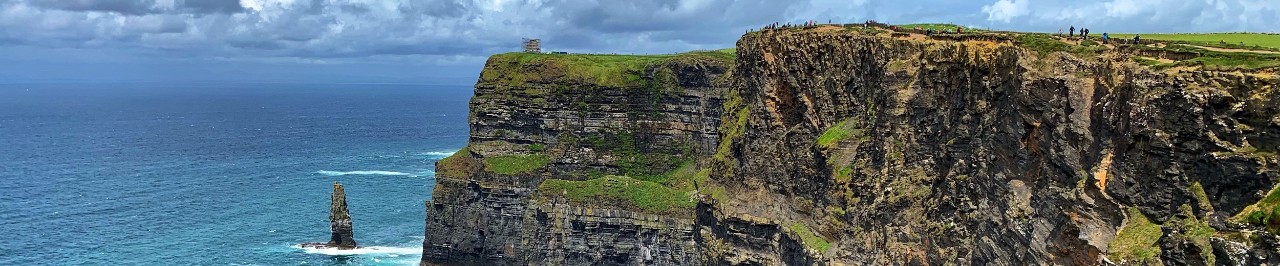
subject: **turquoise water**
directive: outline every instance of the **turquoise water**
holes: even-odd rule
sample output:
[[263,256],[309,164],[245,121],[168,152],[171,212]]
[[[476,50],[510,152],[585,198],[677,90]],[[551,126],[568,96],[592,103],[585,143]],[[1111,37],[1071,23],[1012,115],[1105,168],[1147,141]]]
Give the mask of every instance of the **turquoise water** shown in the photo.
[[[418,262],[423,235],[424,203],[433,185],[433,162],[465,145],[468,86],[395,85],[239,84],[84,84],[60,85],[0,84],[0,232],[4,237],[0,250],[0,265],[406,265]],[[327,241],[329,195],[334,180],[345,184],[358,243],[378,249],[361,254],[333,255],[294,248],[298,242]]]

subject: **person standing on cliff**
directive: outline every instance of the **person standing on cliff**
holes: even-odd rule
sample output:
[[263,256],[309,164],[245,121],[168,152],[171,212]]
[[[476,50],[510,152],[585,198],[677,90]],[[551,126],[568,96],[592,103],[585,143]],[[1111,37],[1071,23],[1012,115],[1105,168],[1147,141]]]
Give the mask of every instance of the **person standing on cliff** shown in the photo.
[[1073,26],[1071,26],[1069,30],[1069,37],[1074,37],[1075,27]]

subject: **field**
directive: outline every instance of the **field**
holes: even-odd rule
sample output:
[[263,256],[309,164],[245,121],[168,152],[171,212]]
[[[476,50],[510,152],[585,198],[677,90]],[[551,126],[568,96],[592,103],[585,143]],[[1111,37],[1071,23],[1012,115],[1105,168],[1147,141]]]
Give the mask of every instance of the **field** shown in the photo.
[[[1244,42],[1246,48],[1258,48],[1270,50],[1280,50],[1280,34],[1248,33],[1199,33],[1177,34],[1145,34],[1140,34],[1142,39],[1170,41],[1224,48],[1242,48],[1239,43]],[[1124,39],[1132,39],[1135,34],[1110,34],[1111,38]],[[1226,42],[1227,45],[1222,45],[1221,42]]]
[[[920,24],[909,24],[895,25],[902,29],[907,29],[905,30],[914,29],[915,27],[919,27],[925,30],[932,29],[936,31],[955,31],[960,26],[952,24],[945,24],[925,23]],[[968,32],[973,31],[971,32],[987,31],[985,30],[965,27],[964,31]]]
[[[508,85],[513,86],[522,84],[528,79],[534,79],[544,76],[566,75],[573,79],[600,85],[619,87],[636,86],[640,79],[639,75],[646,67],[668,60],[679,60],[683,58],[704,58],[731,61],[736,58],[736,49],[722,49],[718,50],[705,50],[674,54],[630,55],[616,54],[560,54],[544,53],[540,54],[516,52],[493,55],[486,71],[482,72],[482,78],[493,80],[501,80]],[[550,65],[541,69],[544,73],[524,71],[522,67],[532,63]]]

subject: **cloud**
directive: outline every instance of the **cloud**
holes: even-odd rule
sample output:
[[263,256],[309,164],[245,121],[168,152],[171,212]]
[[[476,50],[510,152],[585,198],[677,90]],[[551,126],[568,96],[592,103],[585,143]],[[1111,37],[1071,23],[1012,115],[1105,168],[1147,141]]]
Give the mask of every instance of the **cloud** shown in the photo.
[[1016,18],[1029,14],[1028,4],[1027,0],[1000,0],[992,4],[982,7],[982,11],[988,15],[988,20],[993,21],[1001,21],[1007,23]]
[[155,1],[139,0],[140,1],[131,0],[30,0],[30,4],[37,7],[70,11],[83,11],[112,12],[129,15],[134,15],[147,14],[155,12]]
[[236,13],[245,11],[245,8],[241,5],[240,0],[177,0],[176,5],[175,5],[179,10],[198,14],[219,13]]
[[1206,31],[1273,31],[1279,27],[1280,8],[1271,0],[1001,0],[972,1],[932,0],[898,1],[868,0],[649,0],[618,1],[590,0],[59,0],[0,0],[0,48],[81,49],[128,53],[119,57],[212,58],[246,60],[273,60],[292,57],[301,62],[364,60],[408,62],[430,58],[441,64],[482,62],[485,55],[518,50],[520,38],[542,38],[545,50],[579,52],[636,53],[662,53],[730,47],[744,31],[774,22],[831,21],[849,23],[872,19],[892,23],[942,22],[1014,30],[1051,32],[1069,25],[1088,27],[1097,32]]

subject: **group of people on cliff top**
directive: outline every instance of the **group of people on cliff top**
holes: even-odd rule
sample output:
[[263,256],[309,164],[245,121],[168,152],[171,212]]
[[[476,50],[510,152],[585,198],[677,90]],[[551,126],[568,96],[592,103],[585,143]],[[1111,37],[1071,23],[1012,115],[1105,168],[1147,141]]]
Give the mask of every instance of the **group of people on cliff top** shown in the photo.
[[[927,36],[932,36],[935,34],[960,34],[964,33],[964,27],[960,26],[957,26],[954,31],[948,29],[944,29],[939,31],[932,28],[923,28],[917,25],[914,29],[914,33],[923,34]],[[897,30],[896,25],[892,30]]]
[[[1082,40],[1086,40],[1089,38],[1090,30],[1087,28],[1081,28],[1079,31],[1079,36]],[[1067,35],[1070,39],[1076,37],[1076,33],[1077,29],[1073,25],[1068,28]],[[1101,36],[1101,41],[1104,43],[1109,43],[1112,39],[1109,34],[1104,32]],[[1141,40],[1140,34],[1135,34],[1132,40],[1131,44],[1139,44]],[[1062,35],[1063,31],[1060,27],[1057,35]],[[1122,39],[1121,42],[1125,42]]]
[[[815,27],[823,24],[818,21],[814,20],[810,20],[798,25],[787,23],[776,22],[765,26],[761,30],[783,29],[788,28],[802,28]],[[831,24],[830,19],[827,24]]]

